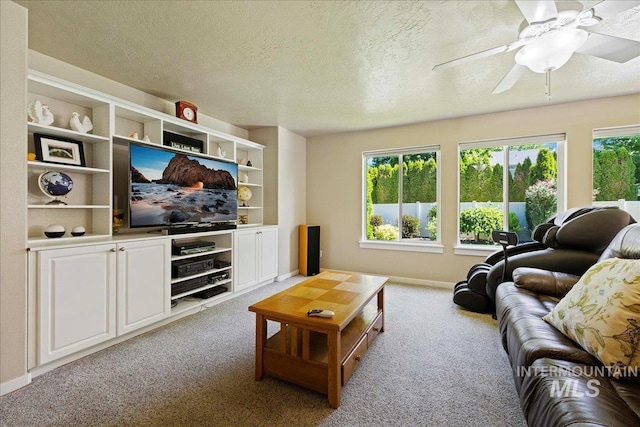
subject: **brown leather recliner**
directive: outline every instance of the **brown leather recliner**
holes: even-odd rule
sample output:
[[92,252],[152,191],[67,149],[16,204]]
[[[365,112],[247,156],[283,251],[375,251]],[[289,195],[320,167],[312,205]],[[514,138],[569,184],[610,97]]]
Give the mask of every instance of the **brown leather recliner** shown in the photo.
[[[592,426],[640,426],[640,372],[622,379],[615,379],[609,376],[601,363],[570,339],[542,319],[572,287],[580,277],[564,273],[525,267],[514,270],[514,282],[505,282],[498,287],[496,293],[496,310],[503,346],[507,353],[512,367],[516,387],[524,414],[529,426],[567,426],[571,425]],[[622,229],[602,253],[598,261],[613,257],[636,259],[640,260],[640,224],[632,224]],[[571,384],[571,390],[559,391],[559,376]]]
[[[512,280],[512,271],[519,267],[533,267],[575,275],[581,275],[596,262],[601,254],[617,233],[626,226],[637,221],[627,212],[614,207],[581,207],[570,209],[553,217],[546,222],[536,227],[532,234],[533,241],[517,245],[507,249],[508,262],[504,274],[504,281]],[[504,251],[498,250],[486,258],[484,262],[473,266],[469,271],[466,280],[457,283],[454,290],[454,302],[470,310],[480,312],[495,312],[495,291],[503,281],[503,272],[505,268]]]

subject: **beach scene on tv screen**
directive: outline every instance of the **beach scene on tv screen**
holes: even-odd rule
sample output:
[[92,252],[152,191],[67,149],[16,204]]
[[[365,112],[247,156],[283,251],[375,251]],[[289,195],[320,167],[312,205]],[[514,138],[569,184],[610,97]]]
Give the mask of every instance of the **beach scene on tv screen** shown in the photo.
[[182,153],[178,153],[162,149],[130,144],[130,222],[132,227],[193,223],[237,221],[237,165]]

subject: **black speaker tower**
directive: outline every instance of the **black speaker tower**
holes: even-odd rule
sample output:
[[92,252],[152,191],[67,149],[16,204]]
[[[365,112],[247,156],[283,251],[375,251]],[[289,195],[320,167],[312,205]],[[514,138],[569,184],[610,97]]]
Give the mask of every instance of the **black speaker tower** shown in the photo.
[[299,232],[299,270],[302,275],[311,276],[318,274],[320,271],[320,226],[308,225],[300,225]]

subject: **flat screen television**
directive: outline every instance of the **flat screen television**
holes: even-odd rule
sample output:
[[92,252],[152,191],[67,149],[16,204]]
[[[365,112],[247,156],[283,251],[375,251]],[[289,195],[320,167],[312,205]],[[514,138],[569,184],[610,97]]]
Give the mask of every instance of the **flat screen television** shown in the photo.
[[154,146],[143,144],[131,143],[129,153],[129,215],[130,227],[174,226],[183,225],[199,225],[205,223],[228,223],[237,221],[237,185],[238,167],[236,163],[215,159],[196,153],[188,153],[162,146]]

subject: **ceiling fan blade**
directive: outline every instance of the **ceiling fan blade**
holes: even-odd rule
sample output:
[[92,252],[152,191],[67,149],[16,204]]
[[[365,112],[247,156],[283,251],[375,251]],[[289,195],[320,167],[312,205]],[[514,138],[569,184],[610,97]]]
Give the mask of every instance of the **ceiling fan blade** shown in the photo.
[[616,62],[623,63],[640,56],[640,42],[633,40],[595,33],[590,33],[586,41],[576,52],[605,59]]
[[619,13],[634,7],[640,5],[640,1],[634,0],[626,0],[622,1],[618,0],[604,0],[592,7],[594,11],[594,15],[602,19],[606,19]]
[[511,51],[520,47],[530,42],[527,38],[526,40],[518,40],[506,45],[500,46],[494,48],[479,52],[459,58],[434,66],[432,70],[434,71],[448,68],[480,59],[485,58],[497,54]]
[[556,5],[555,0],[538,0],[534,1],[530,0],[515,0],[515,2],[518,6],[521,12],[529,23],[543,22],[558,16],[558,11]]
[[513,68],[509,71],[496,87],[491,94],[496,94],[501,93],[510,89],[520,78],[526,71],[527,67],[519,64],[515,64]]

